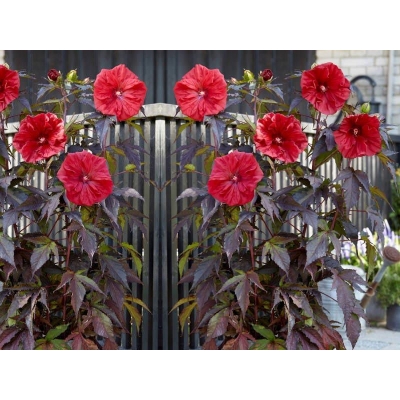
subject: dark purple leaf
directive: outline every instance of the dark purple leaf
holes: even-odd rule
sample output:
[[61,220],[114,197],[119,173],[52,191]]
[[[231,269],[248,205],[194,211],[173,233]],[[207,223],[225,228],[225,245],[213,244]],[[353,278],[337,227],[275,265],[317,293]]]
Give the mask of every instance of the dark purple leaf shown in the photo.
[[77,316],[78,312],[82,304],[86,291],[84,287],[75,276],[70,280],[69,288],[68,290],[71,294],[71,304],[74,311]]
[[288,114],[291,114],[291,111],[294,109],[304,100],[303,97],[299,96],[297,96],[291,101],[290,106],[288,112]]
[[210,117],[206,123],[210,124],[212,134],[213,134],[215,144],[215,148],[218,150],[219,147],[224,133],[226,128],[226,126],[225,122],[215,117]]
[[268,196],[262,193],[258,192],[258,194],[260,197],[262,206],[264,207],[267,213],[271,218],[272,220],[276,217],[279,221],[281,219],[280,216],[278,207],[276,205],[274,200],[273,200]]
[[53,193],[51,197],[47,200],[43,207],[41,211],[41,217],[39,218],[44,218],[47,214],[47,221],[59,205],[60,201],[60,198],[62,194],[61,192],[59,193]]
[[47,201],[40,196],[35,194],[33,195],[29,195],[27,199],[17,207],[16,206],[16,211],[21,211],[19,212],[26,211],[35,210],[39,210],[43,204]]
[[43,245],[39,247],[37,247],[34,249],[30,259],[32,272],[33,274],[45,264],[49,259],[51,252],[51,245]]
[[237,229],[234,229],[226,234],[225,233],[224,244],[224,250],[227,256],[229,262],[231,260],[232,256],[235,251],[239,250],[240,243],[242,239],[242,234],[241,230]]
[[103,271],[107,270],[111,277],[113,277],[116,281],[121,283],[128,289],[127,276],[125,269],[122,264],[123,261],[117,259],[107,255],[99,255],[99,260],[102,270]]
[[141,150],[138,149],[142,149],[141,148],[130,143],[126,141],[122,143],[117,146],[122,149],[131,164],[134,164],[137,170],[141,171],[142,167],[141,162],[141,153],[146,153],[143,148],[141,152]]
[[354,348],[360,336],[361,330],[361,324],[359,319],[357,315],[353,313],[346,322],[346,334],[353,348]]
[[321,135],[325,137],[325,143],[328,151],[331,151],[335,146],[336,148],[336,143],[334,137],[333,132],[331,128],[324,128],[326,129],[322,130]]
[[321,136],[317,141],[314,146],[311,158],[311,160],[315,160],[315,159],[328,151],[327,144],[326,146],[326,141],[325,137]]
[[[19,221],[20,217],[20,213],[14,209],[11,209],[3,213],[3,230],[5,231],[11,226],[15,224]],[[1,256],[1,251],[0,253],[0,258]]]
[[207,257],[200,262],[196,269],[194,273],[194,276],[192,288],[194,288],[198,283],[203,281],[207,279],[209,277],[213,270],[218,270],[220,263],[221,259],[221,255],[215,255]]
[[309,209],[305,209],[299,214],[302,216],[304,223],[310,225],[315,230],[317,230],[318,224],[318,214],[315,212]]
[[290,262],[290,257],[288,251],[285,247],[280,247],[280,246],[270,242],[267,242],[265,246],[266,249],[270,252],[271,258],[279,267],[280,268],[287,273],[289,272]]
[[307,256],[307,260],[306,265],[308,265],[322,257],[326,254],[328,242],[327,239],[327,232],[320,232],[315,235],[307,242],[306,246]]
[[245,317],[246,313],[248,307],[250,302],[249,298],[250,292],[251,287],[250,282],[246,277],[245,279],[241,280],[238,284],[235,289],[235,293],[237,300],[242,312],[243,317]]
[[215,314],[210,320],[208,324],[207,331],[207,337],[208,339],[213,338],[215,338],[219,336],[224,335],[227,329],[229,320],[229,313],[228,309],[223,309]]
[[368,218],[371,222],[372,227],[372,231],[377,233],[379,241],[380,240],[382,244],[383,243],[385,242],[384,231],[384,224],[383,222],[384,220],[379,211],[374,209],[373,207],[367,207],[366,211],[367,211]]
[[101,201],[100,203],[102,207],[102,208],[106,214],[110,219],[110,221],[118,236],[118,239],[121,240],[122,238],[122,229],[119,223],[118,218],[118,213],[120,206],[120,204],[116,198],[112,196],[108,196],[106,199]]
[[92,260],[97,248],[97,242],[96,235],[88,230],[82,227],[79,231],[78,234],[78,240],[83,249],[88,255],[90,259],[91,260]]
[[95,333],[100,336],[106,338],[114,338],[113,327],[112,321],[110,319],[106,314],[94,308],[92,310],[92,323]]
[[318,331],[309,327],[303,327],[301,330],[301,331],[311,342],[317,346],[319,350],[323,350],[324,348],[323,340],[321,336]]
[[106,140],[107,134],[109,131],[110,125],[112,124],[112,120],[108,117],[104,117],[96,121],[95,125],[95,129],[99,139],[102,149],[104,149]]
[[368,194],[370,193],[370,184],[368,176],[365,172],[358,170],[357,169],[354,173],[355,176],[359,182],[362,189]]
[[2,234],[0,236],[0,259],[4,260],[5,261],[15,267],[14,254],[15,247],[13,242],[9,240]]
[[38,100],[48,92],[54,90],[54,85],[52,84],[39,84],[41,87],[38,92],[37,95],[37,100]]
[[12,327],[11,328],[5,329],[0,335],[0,349],[1,351],[6,344],[7,344],[20,332],[18,328]]
[[349,178],[344,180],[342,186],[345,192],[344,191],[345,202],[348,209],[350,209],[357,204],[360,196],[360,185],[361,187],[359,180],[352,174],[353,175]]

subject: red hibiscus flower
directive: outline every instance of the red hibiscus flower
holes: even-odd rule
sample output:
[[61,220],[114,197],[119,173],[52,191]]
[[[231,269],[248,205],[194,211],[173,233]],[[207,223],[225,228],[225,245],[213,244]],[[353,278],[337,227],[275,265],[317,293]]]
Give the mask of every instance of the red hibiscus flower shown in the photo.
[[109,196],[113,190],[113,183],[107,165],[106,160],[87,151],[73,153],[68,153],[60,169],[57,174],[58,179],[63,183],[66,191],[66,195],[69,200],[77,205],[90,206],[103,200]]
[[222,73],[217,69],[209,69],[199,64],[197,64],[176,83],[174,87],[174,93],[178,104],[183,114],[197,121],[203,121],[204,117],[208,115],[214,115],[225,109],[227,100],[227,84]]
[[97,110],[106,115],[115,115],[118,121],[122,121],[132,117],[138,113],[144,102],[147,90],[145,83],[138,79],[138,77],[123,64],[110,69],[102,69],[95,79],[94,86],[94,103]]
[[254,191],[258,183],[263,178],[263,173],[253,154],[241,152],[236,150],[224,156],[219,157],[215,159],[208,183],[208,191],[217,200],[230,206],[236,206],[243,205],[251,201],[254,196]]
[[19,94],[20,82],[19,76],[17,71],[10,70],[5,65],[0,65],[0,112],[6,109],[6,108],[11,102],[17,98]]
[[293,116],[285,116],[279,113],[266,113],[263,118],[257,120],[256,134],[254,136],[254,140],[256,147],[261,153],[288,163],[296,161],[300,153],[307,147],[308,141],[306,136],[302,130],[300,122]]
[[22,156],[25,161],[32,163],[48,158],[58,153],[64,149],[67,139],[64,130],[63,120],[59,118],[53,113],[42,113],[35,116],[28,115],[21,123],[19,130],[14,137],[13,142],[13,146]]
[[349,97],[351,92],[350,87],[350,83],[341,70],[334,64],[329,62],[317,66],[303,73],[301,77],[301,85],[302,97],[310,102],[315,108],[317,110],[324,114],[329,115],[334,114],[341,109]]
[[349,158],[354,158],[364,156],[371,156],[376,154],[381,151],[382,141],[379,128],[380,124],[378,117],[365,114],[360,114],[358,115],[352,115],[345,117],[339,127],[339,129],[333,132],[337,147],[344,157]]

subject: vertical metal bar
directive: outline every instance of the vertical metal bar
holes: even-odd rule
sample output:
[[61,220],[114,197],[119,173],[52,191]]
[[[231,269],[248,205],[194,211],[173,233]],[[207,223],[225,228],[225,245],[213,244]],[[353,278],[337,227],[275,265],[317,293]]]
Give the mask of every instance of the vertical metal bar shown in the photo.
[[[148,230],[148,239],[144,243],[142,251],[143,263],[142,280],[143,284],[142,288],[142,300],[149,308],[152,314],[146,313],[143,314],[142,327],[142,349],[146,350],[150,349],[152,334],[151,330],[152,322],[155,310],[155,306],[151,299],[150,277],[152,258],[151,249],[152,245],[151,226],[153,217],[151,212],[152,210],[151,200],[152,196],[152,188],[150,184],[145,184],[143,190],[143,196],[145,200],[143,206],[143,214],[149,218],[145,223]],[[143,169],[145,176],[149,177],[151,169],[150,161],[151,145],[151,119],[145,119],[143,134],[146,142],[146,146],[145,150],[150,154],[144,154],[144,165]]]

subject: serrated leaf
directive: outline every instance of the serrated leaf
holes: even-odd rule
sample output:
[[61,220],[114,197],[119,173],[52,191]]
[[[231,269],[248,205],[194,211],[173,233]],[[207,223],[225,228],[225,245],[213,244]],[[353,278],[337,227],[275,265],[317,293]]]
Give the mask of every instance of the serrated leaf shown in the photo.
[[235,252],[239,250],[241,239],[242,241],[242,234],[241,230],[237,229],[233,229],[233,230],[225,234],[224,241],[224,250],[227,256],[228,260],[229,263],[232,257],[232,256]]
[[92,322],[93,328],[96,334],[105,338],[109,338],[112,339],[114,338],[113,325],[112,321],[110,319],[106,314],[95,308],[93,308],[92,311]]
[[207,337],[208,339],[213,338],[224,335],[226,332],[228,324],[229,318],[228,320],[229,312],[227,309],[222,309],[213,316],[210,320],[207,327]]
[[82,303],[86,292],[85,288],[82,283],[80,283],[78,279],[74,276],[70,281],[68,290],[71,294],[71,304],[74,311],[77,316]]
[[317,260],[325,255],[327,250],[327,232],[320,232],[315,235],[307,242],[306,247],[307,257],[306,266]]
[[205,280],[209,277],[213,270],[217,270],[220,264],[221,259],[221,255],[214,255],[205,258],[200,262],[196,269],[194,273],[194,277],[193,281],[192,288],[196,287],[199,282],[203,282]]
[[280,268],[288,274],[290,265],[290,257],[288,252],[286,248],[274,244],[274,243],[270,241],[265,243],[264,247],[265,251],[269,252],[271,256],[271,258]]
[[122,284],[128,289],[127,275],[125,270],[122,264],[124,262],[108,255],[100,254],[99,257],[100,264],[103,271],[107,270],[111,277]]
[[90,259],[91,260],[92,260],[97,248],[97,240],[96,235],[83,227],[78,231],[78,241],[82,247],[82,248],[88,255]]
[[235,293],[237,300],[242,312],[243,317],[245,317],[250,301],[249,297],[251,288],[250,281],[249,281],[246,276],[245,279],[241,280],[238,284],[235,289]]
[[0,234],[0,259],[4,260],[10,264],[14,267],[15,267],[14,255],[14,251],[15,247],[13,242],[9,240],[2,234]]
[[47,244],[49,245],[43,245],[34,249],[30,259],[31,269],[32,269],[32,273],[34,273],[44,265],[49,259],[51,252],[51,244]]

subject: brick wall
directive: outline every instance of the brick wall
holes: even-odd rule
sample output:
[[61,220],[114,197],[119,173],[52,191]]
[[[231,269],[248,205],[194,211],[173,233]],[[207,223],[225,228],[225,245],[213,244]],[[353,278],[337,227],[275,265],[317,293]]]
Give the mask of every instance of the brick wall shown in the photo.
[[[397,126],[391,133],[400,133],[400,95],[400,50],[395,50],[393,56],[392,69],[393,73],[389,93],[391,92],[391,106],[388,107],[388,88],[390,64],[390,50],[316,50],[318,64],[330,61],[339,66],[347,77],[350,80],[359,75],[367,75],[374,79],[376,83],[375,92],[375,101],[381,102],[380,109],[380,113],[386,116],[387,122]],[[371,100],[371,90],[367,82],[359,80],[356,85],[361,89],[365,100]]]

